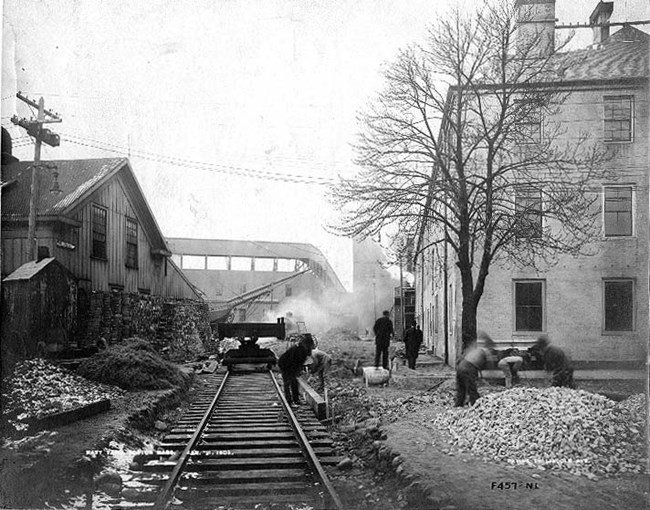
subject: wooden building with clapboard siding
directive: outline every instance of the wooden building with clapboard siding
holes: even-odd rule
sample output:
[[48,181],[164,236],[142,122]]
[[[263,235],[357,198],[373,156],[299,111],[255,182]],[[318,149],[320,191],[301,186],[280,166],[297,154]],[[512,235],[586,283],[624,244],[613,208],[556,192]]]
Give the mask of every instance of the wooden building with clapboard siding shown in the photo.
[[[149,207],[128,160],[124,158],[44,161],[38,174],[38,188],[36,238],[37,251],[54,258],[65,267],[77,278],[79,289],[85,293],[114,291],[182,299],[202,299],[201,294],[173,262],[165,240]],[[2,215],[2,274],[3,278],[28,261],[27,235],[32,162],[22,161],[3,166]]]

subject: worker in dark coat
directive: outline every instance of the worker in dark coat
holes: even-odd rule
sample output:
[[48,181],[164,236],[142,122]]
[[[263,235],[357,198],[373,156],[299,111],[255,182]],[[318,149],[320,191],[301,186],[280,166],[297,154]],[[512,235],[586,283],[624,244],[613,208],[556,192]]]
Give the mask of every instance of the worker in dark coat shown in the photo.
[[544,370],[551,376],[551,386],[557,386],[562,387],[575,388],[573,376],[573,368],[571,360],[561,348],[551,345],[548,335],[541,335],[535,344],[535,347],[542,357]]
[[492,339],[486,333],[482,332],[478,334],[478,338],[467,350],[456,366],[456,392],[455,407],[462,407],[465,401],[467,395],[472,406],[480,396],[477,387],[479,371],[496,366],[495,345]]
[[388,354],[390,341],[394,334],[393,324],[389,317],[390,313],[389,311],[384,311],[381,317],[377,319],[374,325],[373,330],[375,337],[376,352],[375,353],[375,367],[379,368],[380,357],[382,359],[382,365],[384,369],[388,369],[389,365]]
[[423,339],[422,331],[417,326],[415,322],[404,332],[405,353],[409,369],[415,369],[416,362]]
[[281,372],[283,380],[285,398],[290,405],[298,405],[300,402],[298,384],[298,378],[304,370],[304,366],[305,362],[310,355],[315,346],[314,338],[309,334],[301,334],[298,343],[290,347],[282,354],[278,360],[278,366]]

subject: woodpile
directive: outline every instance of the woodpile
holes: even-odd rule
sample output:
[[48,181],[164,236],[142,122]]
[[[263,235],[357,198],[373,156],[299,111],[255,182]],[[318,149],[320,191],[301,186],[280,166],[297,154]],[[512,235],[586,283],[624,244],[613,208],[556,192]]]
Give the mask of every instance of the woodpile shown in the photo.
[[645,471],[644,437],[646,408],[644,395],[637,395],[618,403],[600,395],[563,388],[552,387],[543,389],[529,388],[516,388],[482,397],[470,408],[448,410],[432,420],[434,425],[448,432],[452,443],[462,450],[480,455],[487,460],[499,460],[512,465],[521,465],[545,469],[562,470],[595,479],[599,476],[606,476],[627,472],[640,473]]
[[171,359],[179,361],[194,358],[207,350],[212,351],[215,347],[208,320],[208,305],[202,302],[191,300],[178,300],[148,295],[117,292],[93,292],[90,296],[88,309],[81,313],[79,319],[81,336],[80,345],[86,347],[94,347],[100,338],[104,338],[110,346],[134,335],[152,342],[159,352],[165,351]]

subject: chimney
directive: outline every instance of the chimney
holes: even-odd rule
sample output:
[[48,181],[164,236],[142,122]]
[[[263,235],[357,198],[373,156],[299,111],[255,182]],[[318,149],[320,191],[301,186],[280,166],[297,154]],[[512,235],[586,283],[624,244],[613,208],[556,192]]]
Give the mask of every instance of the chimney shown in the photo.
[[38,246],[37,257],[37,263],[46,258],[49,258],[49,248],[46,246]]
[[555,0],[515,0],[516,13],[517,17],[518,41],[518,47],[519,51],[525,52],[524,58],[541,58],[549,56],[554,52],[555,46]]
[[614,6],[614,2],[604,2],[601,0],[592,13],[589,18],[589,24],[592,25],[593,34],[593,43],[598,44],[602,43],[609,38],[609,26],[593,26],[594,25],[601,25],[609,23]]

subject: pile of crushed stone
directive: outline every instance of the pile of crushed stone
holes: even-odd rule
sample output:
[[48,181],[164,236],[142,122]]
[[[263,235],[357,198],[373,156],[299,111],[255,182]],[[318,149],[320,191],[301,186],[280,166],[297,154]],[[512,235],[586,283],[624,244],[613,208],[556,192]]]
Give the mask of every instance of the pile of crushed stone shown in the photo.
[[124,394],[123,390],[102,384],[95,383],[40,358],[18,362],[11,376],[3,381],[2,410],[3,416],[15,430],[25,430],[28,426],[27,421],[78,408],[106,399],[114,398]]
[[447,410],[432,420],[434,426],[450,434],[451,443],[463,450],[477,454],[488,460],[499,460],[509,464],[567,471],[593,479],[625,472],[641,473],[646,471],[644,440],[647,412],[645,395],[639,394],[618,403],[599,395],[580,390],[553,387],[544,389],[530,388],[516,388],[483,396],[473,407]]

